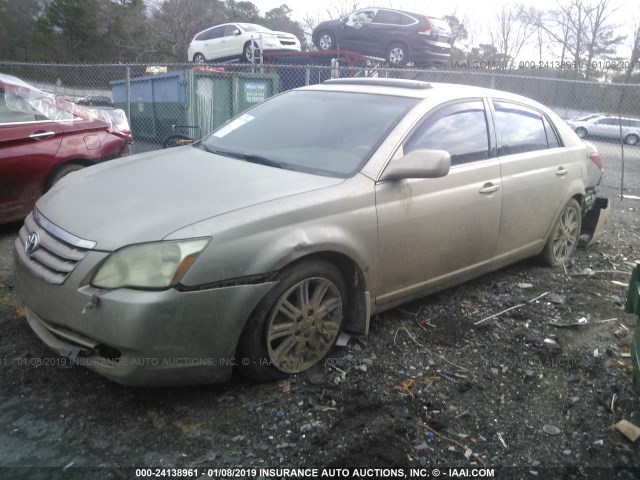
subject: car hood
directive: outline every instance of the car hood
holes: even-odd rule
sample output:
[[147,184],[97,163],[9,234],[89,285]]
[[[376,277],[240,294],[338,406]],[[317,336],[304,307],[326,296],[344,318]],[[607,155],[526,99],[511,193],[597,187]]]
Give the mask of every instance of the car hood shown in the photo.
[[62,229],[81,238],[96,242],[96,250],[113,250],[129,244],[158,240],[181,228],[203,220],[262,203],[338,184],[345,180],[340,178],[326,177],[270,167],[212,154],[191,146],[186,146],[119,159],[75,172],[67,176],[38,201],[37,207],[41,214]]

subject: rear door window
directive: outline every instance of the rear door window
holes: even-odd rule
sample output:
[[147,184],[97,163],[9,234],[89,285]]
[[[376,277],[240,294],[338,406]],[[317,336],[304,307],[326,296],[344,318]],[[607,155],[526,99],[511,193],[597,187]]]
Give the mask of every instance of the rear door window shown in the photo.
[[535,110],[518,104],[504,101],[494,101],[495,118],[498,140],[498,154],[502,156],[545,149],[549,148],[545,126],[542,114]]

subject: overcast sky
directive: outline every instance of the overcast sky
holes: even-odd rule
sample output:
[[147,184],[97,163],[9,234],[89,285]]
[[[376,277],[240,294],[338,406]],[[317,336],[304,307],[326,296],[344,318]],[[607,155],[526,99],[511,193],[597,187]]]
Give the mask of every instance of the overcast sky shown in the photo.
[[[472,43],[476,44],[488,41],[486,34],[486,25],[495,20],[496,14],[504,4],[508,5],[515,2],[508,0],[495,0],[490,4],[477,0],[368,0],[361,1],[345,0],[251,0],[260,10],[263,15],[269,10],[285,4],[293,10],[293,18],[302,22],[307,16],[318,21],[329,19],[328,10],[335,12],[341,9],[349,10],[349,6],[357,3],[361,8],[370,6],[389,7],[440,17],[454,13],[460,19],[467,18],[471,36]],[[618,5],[617,9],[611,18],[628,37],[623,48],[619,51],[620,55],[627,56],[631,49],[631,38],[635,23],[640,22],[640,5],[637,1],[627,2],[623,0],[610,0],[611,5]],[[539,8],[553,9],[558,3],[567,3],[568,0],[535,0],[535,5]]]

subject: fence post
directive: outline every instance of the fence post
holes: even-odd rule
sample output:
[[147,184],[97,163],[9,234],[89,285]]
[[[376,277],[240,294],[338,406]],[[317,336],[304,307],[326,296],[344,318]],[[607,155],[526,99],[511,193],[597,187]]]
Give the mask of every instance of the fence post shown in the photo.
[[126,115],[128,120],[130,124],[132,123],[131,116],[131,66],[127,64],[126,68],[125,79],[125,89]]

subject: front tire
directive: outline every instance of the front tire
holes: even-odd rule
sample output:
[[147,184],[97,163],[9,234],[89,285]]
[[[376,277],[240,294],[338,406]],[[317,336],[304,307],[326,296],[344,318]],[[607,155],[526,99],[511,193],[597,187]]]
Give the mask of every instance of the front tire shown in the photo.
[[555,223],[542,253],[541,257],[545,264],[552,266],[558,266],[566,264],[576,249],[581,230],[581,207],[575,199],[571,199],[565,206]]
[[259,305],[247,324],[239,344],[237,364],[241,374],[259,381],[270,381],[307,370],[324,359],[333,346],[341,331],[343,314],[346,310],[347,295],[344,280],[338,268],[331,264],[320,260],[315,260],[296,264],[282,271],[279,276],[280,282],[267,295]]
[[196,53],[193,57],[193,63],[198,64],[204,64],[206,63],[206,59],[202,53]]
[[254,50],[259,49],[258,45],[254,42],[253,43],[253,50],[251,46],[252,45],[252,41],[248,42],[244,45],[243,52],[241,60],[242,60],[248,63],[253,63],[254,57]]
[[639,135],[632,134],[630,134],[626,136],[624,140],[628,145],[633,145],[631,146],[638,144],[638,143],[640,139],[638,136]]

